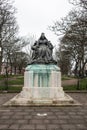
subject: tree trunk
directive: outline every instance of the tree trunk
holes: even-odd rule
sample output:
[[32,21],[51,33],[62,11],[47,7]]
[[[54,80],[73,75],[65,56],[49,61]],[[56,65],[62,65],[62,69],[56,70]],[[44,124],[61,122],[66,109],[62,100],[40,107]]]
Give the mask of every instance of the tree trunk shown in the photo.
[[10,75],[12,75],[12,67],[13,69],[11,59],[9,59],[10,63]]
[[14,73],[16,76],[16,65],[14,68]]
[[0,73],[1,75],[2,63],[2,59],[0,55]]
[[74,73],[76,77],[78,74],[78,62],[76,61]]
[[12,75],[12,68],[13,70],[12,64],[10,64],[11,66],[10,74]]
[[2,67],[2,51],[1,49],[0,56],[0,73],[1,75]]

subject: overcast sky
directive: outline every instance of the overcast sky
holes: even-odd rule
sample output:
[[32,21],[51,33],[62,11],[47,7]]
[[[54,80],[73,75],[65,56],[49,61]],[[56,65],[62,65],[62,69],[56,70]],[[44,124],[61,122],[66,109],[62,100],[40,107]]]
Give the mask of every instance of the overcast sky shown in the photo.
[[16,15],[18,24],[20,28],[20,35],[22,36],[31,34],[29,35],[35,35],[37,39],[38,39],[41,33],[44,32],[46,36],[48,39],[49,40],[55,45],[57,42],[57,37],[52,33],[54,32],[52,32],[47,29],[49,25],[53,25],[53,21],[59,20],[62,17],[66,16],[69,11],[71,10],[72,6],[73,5],[69,4],[68,0],[15,0],[15,6],[17,9],[17,13]]

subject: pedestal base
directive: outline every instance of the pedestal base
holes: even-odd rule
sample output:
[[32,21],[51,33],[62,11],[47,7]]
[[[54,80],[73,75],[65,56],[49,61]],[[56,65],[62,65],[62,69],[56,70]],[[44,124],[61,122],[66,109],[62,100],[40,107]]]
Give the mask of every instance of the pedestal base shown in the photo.
[[70,105],[77,105],[78,103],[72,99],[69,95],[65,94],[62,87],[61,86],[61,73],[59,68],[55,65],[29,65],[26,69],[24,77],[24,86],[22,91],[16,96],[12,99],[3,105],[12,106],[50,106],[60,106],[65,105],[63,106]]
[[37,100],[31,100],[24,98],[20,97],[20,94],[17,95],[12,99],[4,104],[2,105],[7,106],[74,106],[81,105],[81,104],[71,98],[69,95],[65,94],[64,99],[58,99],[54,100],[52,99],[48,100],[48,99],[43,100],[45,99]]
[[3,105],[6,106],[69,106],[82,105],[80,104],[68,95],[64,93],[64,92],[60,87],[60,91],[59,88],[49,88],[51,89],[47,88],[48,89],[44,88],[40,88],[36,87],[38,88],[24,88],[23,91],[10,100]]

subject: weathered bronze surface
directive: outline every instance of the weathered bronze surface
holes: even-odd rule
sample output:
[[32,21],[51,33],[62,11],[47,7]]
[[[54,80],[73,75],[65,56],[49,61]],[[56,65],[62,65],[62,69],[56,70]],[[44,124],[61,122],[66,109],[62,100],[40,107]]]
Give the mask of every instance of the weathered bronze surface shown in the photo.
[[50,41],[49,42],[47,38],[46,38],[44,33],[42,33],[38,41],[37,40],[31,48],[33,51],[32,55],[32,59],[30,63],[28,64],[56,64],[56,61],[53,59],[52,54],[53,50],[53,46]]

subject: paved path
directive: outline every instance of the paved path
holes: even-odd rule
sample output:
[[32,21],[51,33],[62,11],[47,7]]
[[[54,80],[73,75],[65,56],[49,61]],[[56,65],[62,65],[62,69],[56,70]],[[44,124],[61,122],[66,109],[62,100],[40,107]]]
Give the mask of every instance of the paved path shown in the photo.
[[[82,103],[82,106],[74,107],[3,107],[2,104],[9,100],[11,98],[17,94],[0,94],[0,130],[87,130],[87,93],[69,93],[73,98],[77,100],[81,103]],[[44,116],[40,115],[40,114],[45,114],[45,116]]]
[[71,79],[69,80],[63,80],[62,82],[62,86],[73,85],[77,85],[77,79]]

